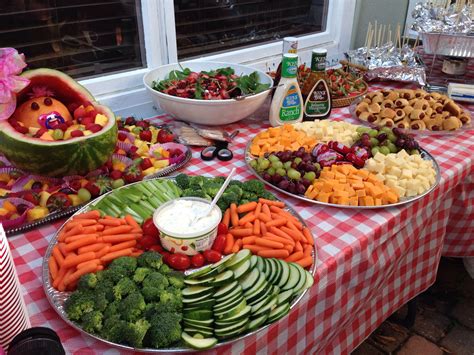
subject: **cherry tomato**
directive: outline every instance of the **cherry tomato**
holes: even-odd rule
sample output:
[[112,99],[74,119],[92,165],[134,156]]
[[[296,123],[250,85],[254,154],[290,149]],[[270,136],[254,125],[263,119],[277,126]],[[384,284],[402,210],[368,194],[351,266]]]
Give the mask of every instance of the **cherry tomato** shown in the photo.
[[148,250],[152,248],[151,247],[157,244],[158,240],[153,236],[149,235],[145,235],[140,241],[140,244],[144,250]]
[[169,263],[169,258],[172,254],[166,251],[162,251],[161,253],[164,263],[168,265]]
[[151,250],[161,253],[163,250],[162,246],[158,244],[154,244],[156,245],[153,245],[148,249]]
[[149,235],[154,237],[157,238],[159,237],[159,232],[157,228],[154,224],[153,219],[150,217],[143,222],[142,227],[143,232],[145,235]]
[[224,234],[219,234],[215,239],[215,240],[211,249],[220,253],[222,253],[225,247],[226,241],[226,235]]
[[219,252],[215,250],[207,250],[203,252],[203,254],[205,258],[208,262],[213,263],[220,261],[222,257],[222,254]]
[[197,254],[192,256],[191,260],[191,264],[195,267],[200,267],[204,265],[205,261],[205,260],[204,256],[200,253]]
[[227,234],[228,230],[227,226],[223,223],[219,223],[217,229],[217,233],[218,235],[225,234],[223,235]]
[[185,270],[190,267],[191,263],[190,258],[187,256],[183,254],[179,253],[176,253],[171,255],[168,259],[169,266],[177,270]]

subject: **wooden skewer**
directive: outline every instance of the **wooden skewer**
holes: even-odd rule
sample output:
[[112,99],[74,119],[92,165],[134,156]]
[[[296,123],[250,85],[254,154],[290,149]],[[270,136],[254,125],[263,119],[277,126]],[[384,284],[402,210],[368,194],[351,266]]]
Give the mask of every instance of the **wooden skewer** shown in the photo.
[[368,43],[369,31],[370,33],[372,25],[371,22],[369,22],[367,29],[365,41],[365,43],[364,47],[367,47]]
[[381,39],[381,45],[386,43],[385,40],[386,25],[384,23],[383,27]]
[[419,35],[418,33],[415,41],[415,42],[413,46],[413,50],[414,49],[418,46],[419,40]]

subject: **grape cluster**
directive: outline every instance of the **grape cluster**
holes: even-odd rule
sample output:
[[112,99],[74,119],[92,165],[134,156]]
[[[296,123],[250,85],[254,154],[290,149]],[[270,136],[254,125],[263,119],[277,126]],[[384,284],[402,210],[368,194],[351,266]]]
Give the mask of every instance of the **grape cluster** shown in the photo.
[[404,149],[410,154],[419,154],[419,146],[412,136],[405,134],[402,130],[395,128],[384,127],[376,129],[365,127],[358,127],[357,131],[360,135],[359,140],[355,142],[353,146],[359,146],[364,148],[371,152],[371,156],[375,156],[379,152],[385,155],[392,153],[396,153],[403,149]]
[[306,152],[304,148],[301,148],[296,151],[282,151],[271,154],[267,154],[263,157],[250,161],[250,165],[261,175],[264,180],[269,182],[282,189],[291,193],[303,195],[314,180],[318,178],[321,169],[320,165],[316,162],[316,158]]

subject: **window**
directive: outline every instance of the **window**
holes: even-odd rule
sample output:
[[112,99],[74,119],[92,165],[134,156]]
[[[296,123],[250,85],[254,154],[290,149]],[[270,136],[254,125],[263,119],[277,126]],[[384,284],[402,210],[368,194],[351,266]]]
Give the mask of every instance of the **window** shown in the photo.
[[146,63],[143,53],[140,8],[139,0],[28,0],[2,0],[0,7],[0,42],[3,46],[16,48],[25,54],[30,68],[49,67],[63,71],[76,78],[105,74],[122,70],[145,67]]
[[327,0],[296,0],[292,1],[284,0],[238,0],[214,1],[176,0],[174,4],[177,50],[179,60],[205,54],[224,51],[282,39],[287,36],[305,35],[324,31],[326,22]]

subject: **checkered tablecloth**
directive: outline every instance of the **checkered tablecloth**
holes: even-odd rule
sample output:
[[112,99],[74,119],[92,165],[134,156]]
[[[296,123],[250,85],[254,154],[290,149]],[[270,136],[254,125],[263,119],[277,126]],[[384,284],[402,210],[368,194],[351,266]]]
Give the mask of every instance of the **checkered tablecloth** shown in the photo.
[[[348,353],[364,340],[380,323],[409,300],[427,288],[434,282],[439,261],[442,254],[453,256],[474,256],[474,219],[473,170],[474,140],[470,131],[456,136],[420,138],[421,145],[436,157],[442,172],[441,183],[433,192],[424,198],[406,206],[370,211],[360,211],[317,206],[287,196],[276,194],[295,208],[307,222],[315,236],[318,260],[314,286],[289,315],[268,329],[231,345],[215,349],[212,353],[224,354],[259,353],[303,354]],[[78,332],[64,323],[50,306],[43,291],[41,279],[42,258],[52,235],[62,222],[61,221],[9,238],[32,325],[50,327],[57,331],[68,354],[113,354],[122,353]],[[245,165],[243,157],[246,142],[268,124],[263,111],[251,118],[228,127],[228,132],[238,128],[240,132],[231,147],[235,158],[229,162],[204,162],[199,159],[199,149],[193,149],[193,158],[182,171],[192,174],[209,175],[227,174],[233,166],[237,168],[237,179],[252,178],[252,173]],[[333,110],[332,118],[350,120],[348,108]],[[155,120],[169,122],[168,116],[160,116]]]

